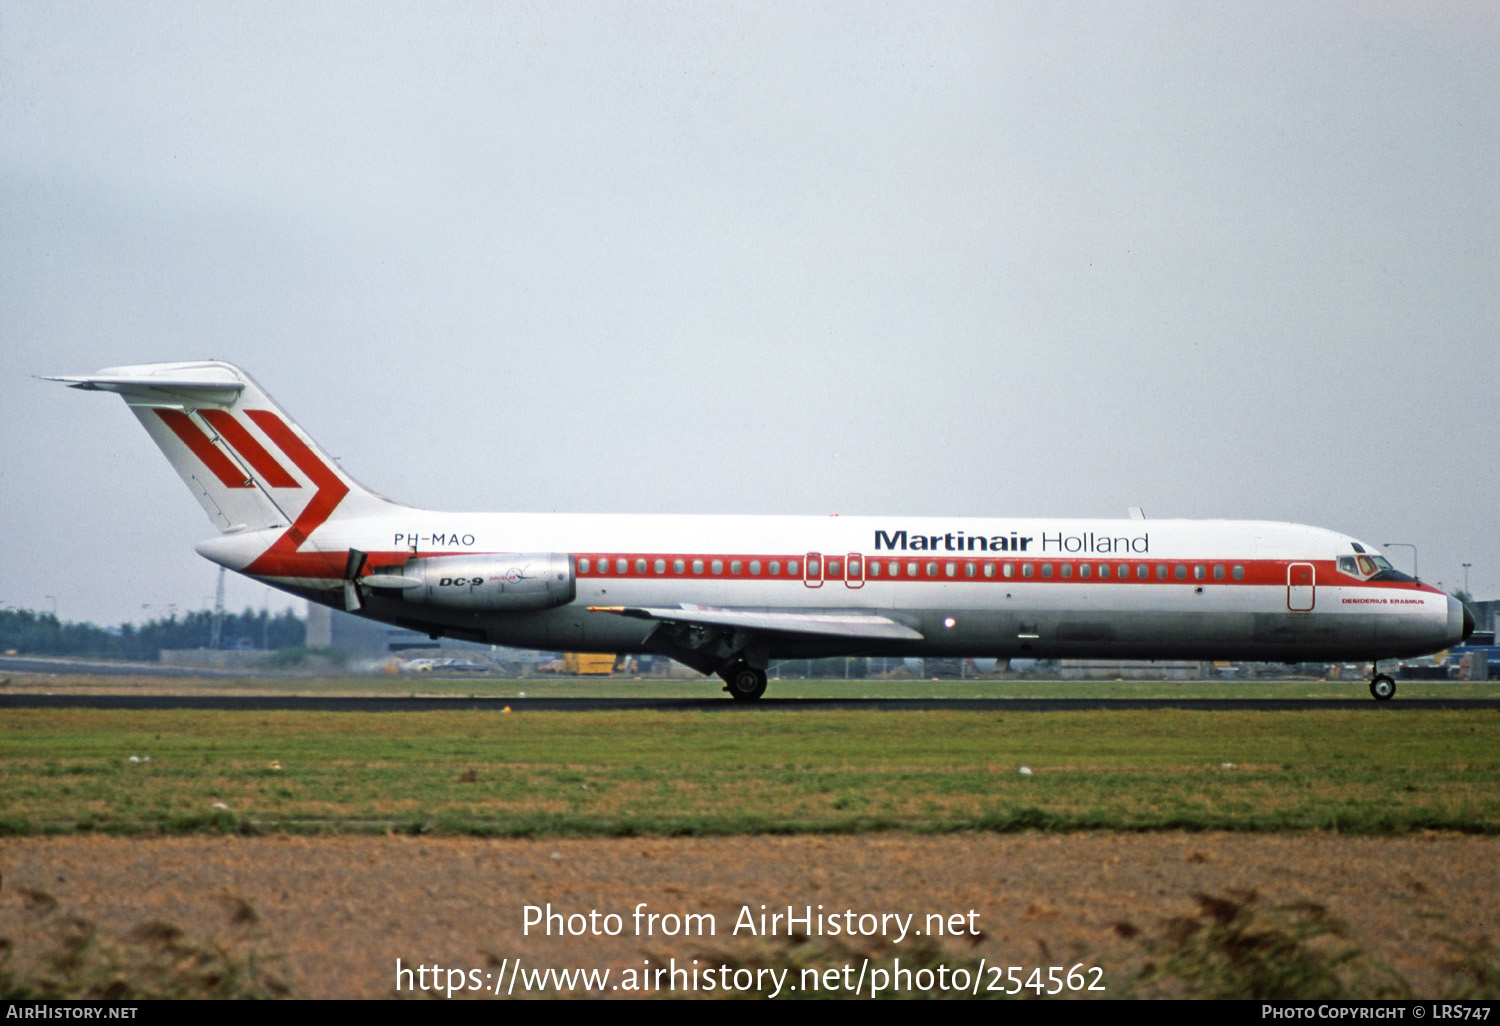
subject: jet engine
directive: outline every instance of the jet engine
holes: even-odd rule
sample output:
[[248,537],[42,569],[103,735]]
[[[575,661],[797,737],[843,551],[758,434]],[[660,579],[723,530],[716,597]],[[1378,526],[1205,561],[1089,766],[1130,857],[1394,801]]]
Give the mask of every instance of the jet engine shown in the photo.
[[572,602],[577,591],[572,556],[551,552],[510,554],[420,557],[409,559],[397,573],[393,568],[382,568],[358,581],[359,585],[379,591],[398,591],[404,602],[460,609],[513,611],[545,609]]

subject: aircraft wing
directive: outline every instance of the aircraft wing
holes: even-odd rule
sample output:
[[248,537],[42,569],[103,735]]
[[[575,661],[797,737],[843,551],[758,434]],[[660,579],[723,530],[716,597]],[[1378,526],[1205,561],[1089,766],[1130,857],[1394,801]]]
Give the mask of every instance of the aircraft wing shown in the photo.
[[589,606],[590,612],[603,612],[679,625],[727,628],[766,633],[807,635],[834,638],[897,640],[923,640],[923,634],[887,617],[871,613],[810,613],[743,610],[717,607],[686,606],[657,608],[617,606]]

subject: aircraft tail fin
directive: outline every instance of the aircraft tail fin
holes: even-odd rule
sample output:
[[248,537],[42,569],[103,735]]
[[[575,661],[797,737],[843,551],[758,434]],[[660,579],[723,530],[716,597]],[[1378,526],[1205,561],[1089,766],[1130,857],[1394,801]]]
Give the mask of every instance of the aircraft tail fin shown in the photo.
[[153,364],[111,368],[83,377],[50,377],[76,388],[119,393],[223,534],[285,528],[298,544],[317,527],[331,519],[377,512],[395,505],[353,481],[243,370],[222,361]]

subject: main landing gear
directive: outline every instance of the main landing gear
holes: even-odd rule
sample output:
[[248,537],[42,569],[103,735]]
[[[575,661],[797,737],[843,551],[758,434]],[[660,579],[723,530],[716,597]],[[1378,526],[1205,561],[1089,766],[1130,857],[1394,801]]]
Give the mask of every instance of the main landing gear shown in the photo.
[[1369,685],[1372,696],[1379,701],[1389,701],[1396,692],[1396,681],[1391,677],[1384,674],[1376,674]]
[[765,670],[751,666],[742,660],[733,664],[719,674],[725,681],[724,691],[728,692],[735,701],[754,701],[760,699],[766,690],[767,676]]

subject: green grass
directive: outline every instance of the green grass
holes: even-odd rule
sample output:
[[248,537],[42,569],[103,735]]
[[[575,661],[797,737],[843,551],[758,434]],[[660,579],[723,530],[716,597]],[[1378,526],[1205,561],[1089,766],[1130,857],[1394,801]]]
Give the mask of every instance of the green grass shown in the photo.
[[998,830],[1330,830],[1393,835],[1423,829],[1500,833],[1500,715],[1485,710],[1388,712],[1361,708],[1280,712],[1109,711],[887,712],[740,708],[720,711],[326,713],[69,710],[10,710],[0,728],[0,833],[399,830],[502,836]]
[[[672,698],[726,700],[719,678],[544,677],[510,678],[481,675],[447,677],[418,674],[335,677],[149,678],[138,680],[127,677],[62,678],[54,683],[60,692],[129,691],[143,683],[174,694],[246,694],[320,696],[534,698]],[[1310,679],[1185,681],[932,680],[771,679],[765,697],[772,699],[949,699],[1116,698],[1341,699],[1364,703],[1371,702],[1367,680],[1329,681]],[[1396,701],[1408,698],[1500,699],[1500,681],[1400,681]],[[18,675],[12,683],[31,682]]]

